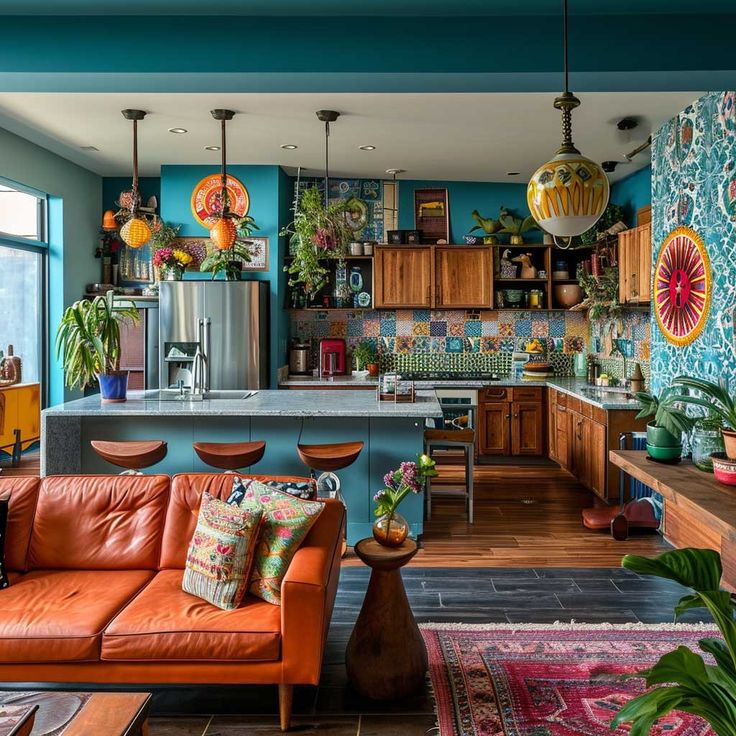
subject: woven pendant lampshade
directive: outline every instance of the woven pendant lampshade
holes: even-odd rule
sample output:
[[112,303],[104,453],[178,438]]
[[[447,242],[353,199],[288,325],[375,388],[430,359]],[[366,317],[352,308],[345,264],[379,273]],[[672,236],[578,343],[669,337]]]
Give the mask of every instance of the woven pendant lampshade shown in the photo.
[[226,184],[227,180],[226,159],[226,123],[234,117],[234,111],[225,109],[216,109],[211,111],[213,118],[221,122],[221,209],[219,217],[210,229],[210,238],[215,248],[221,251],[229,250],[234,246],[237,236],[237,229],[232,214],[229,209],[229,204]]
[[150,239],[152,234],[151,227],[145,219],[137,216],[136,210],[139,202],[138,181],[138,161],[137,128],[138,121],[143,119],[146,113],[141,110],[127,109],[122,111],[123,117],[133,122],[133,173],[132,190],[130,194],[130,216],[120,229],[120,237],[129,247],[137,249],[144,245]]
[[231,248],[235,242],[237,233],[234,221],[228,216],[218,218],[210,230],[210,239],[215,247],[221,251],[227,250]]
[[152,233],[151,229],[146,221],[137,217],[133,217],[126,222],[120,229],[120,238],[130,247],[136,249],[141,247],[150,240]]
[[562,112],[562,125],[563,141],[555,156],[538,168],[529,181],[527,191],[527,201],[531,214],[540,227],[554,237],[556,245],[564,249],[570,246],[572,237],[580,235],[590,229],[600,218],[608,203],[610,188],[606,175],[597,163],[582,155],[572,142],[572,111],[580,105],[580,100],[568,90],[568,21],[567,0],[563,0],[564,4],[564,74],[565,92],[555,99],[554,107]]

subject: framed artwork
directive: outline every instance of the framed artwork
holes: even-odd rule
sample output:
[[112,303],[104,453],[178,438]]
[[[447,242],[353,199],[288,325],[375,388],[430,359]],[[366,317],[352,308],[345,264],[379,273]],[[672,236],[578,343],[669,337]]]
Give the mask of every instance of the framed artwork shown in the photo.
[[187,271],[198,271],[202,262],[209,252],[210,246],[210,241],[208,236],[197,237],[185,236],[180,236],[175,239],[172,247],[181,249],[187,252],[192,257],[192,261],[186,268]]
[[250,248],[252,259],[250,263],[243,264],[243,272],[269,271],[269,241],[268,237],[250,237],[246,240],[251,243]]
[[[221,210],[221,181],[220,174],[212,174],[205,177],[194,187],[191,197],[191,210],[198,223],[208,229],[214,224],[214,220],[219,214]],[[248,212],[250,203],[248,191],[239,180],[228,174],[226,181],[226,188],[228,195],[230,207],[230,211],[242,217]]]
[[653,283],[653,306],[657,322],[665,338],[674,345],[684,346],[693,342],[703,329],[707,320],[711,299],[712,281],[710,261],[701,237],[691,227],[678,227],[669,233],[660,250],[654,270]]

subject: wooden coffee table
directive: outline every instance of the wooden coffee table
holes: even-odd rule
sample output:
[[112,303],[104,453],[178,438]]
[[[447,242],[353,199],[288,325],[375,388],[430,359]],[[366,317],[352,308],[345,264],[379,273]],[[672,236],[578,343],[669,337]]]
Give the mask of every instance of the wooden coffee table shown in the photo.
[[354,549],[359,558],[372,569],[368,589],[346,651],[346,665],[348,678],[353,688],[364,697],[380,700],[394,699],[411,695],[424,688],[427,666],[427,654],[423,639],[411,611],[399,569],[408,563],[417,552],[417,544],[408,538],[400,547],[392,548],[382,546],[371,537],[357,543]]
[[[33,733],[42,736],[46,733],[55,732],[64,725],[63,736],[89,736],[93,734],[104,734],[108,736],[147,736],[148,731],[147,722],[149,706],[151,697],[150,693],[116,693],[112,692],[86,693],[67,693],[55,691],[43,692],[0,692],[0,702],[39,706],[35,717],[36,723]],[[78,701],[71,703],[64,702],[64,696],[76,697],[83,701],[80,708]]]

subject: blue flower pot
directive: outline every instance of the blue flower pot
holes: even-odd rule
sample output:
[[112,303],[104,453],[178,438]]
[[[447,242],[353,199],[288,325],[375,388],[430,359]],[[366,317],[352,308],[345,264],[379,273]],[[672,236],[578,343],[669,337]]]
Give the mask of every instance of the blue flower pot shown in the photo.
[[129,372],[127,371],[118,371],[108,374],[99,374],[98,377],[100,387],[102,402],[109,403],[119,403],[126,402]]

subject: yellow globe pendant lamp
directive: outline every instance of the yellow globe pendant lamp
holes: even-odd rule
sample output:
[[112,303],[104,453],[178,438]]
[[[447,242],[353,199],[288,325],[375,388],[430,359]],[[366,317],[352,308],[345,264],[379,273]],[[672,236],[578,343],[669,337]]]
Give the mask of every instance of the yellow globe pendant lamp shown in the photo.
[[562,144],[553,158],[538,168],[529,181],[527,192],[527,201],[531,214],[542,229],[552,235],[557,246],[564,249],[569,248],[573,237],[586,232],[599,220],[608,203],[610,191],[608,179],[601,167],[595,162],[581,154],[572,142],[572,111],[580,105],[580,100],[568,90],[568,13],[567,0],[563,0],[564,4],[564,70],[565,92],[555,99],[554,107],[562,112]]
[[143,120],[146,114],[143,110],[127,109],[122,111],[123,117],[133,122],[133,176],[131,196],[130,216],[120,229],[120,238],[131,248],[138,249],[149,241],[152,235],[151,227],[145,219],[138,217],[136,211],[139,203],[138,180],[138,159],[137,136],[137,125],[139,120]]
[[231,249],[235,244],[237,237],[237,229],[232,214],[229,209],[229,199],[227,191],[226,154],[226,123],[234,117],[234,111],[225,109],[216,109],[211,111],[213,118],[221,122],[221,209],[219,217],[210,229],[210,239],[217,250],[224,251]]

